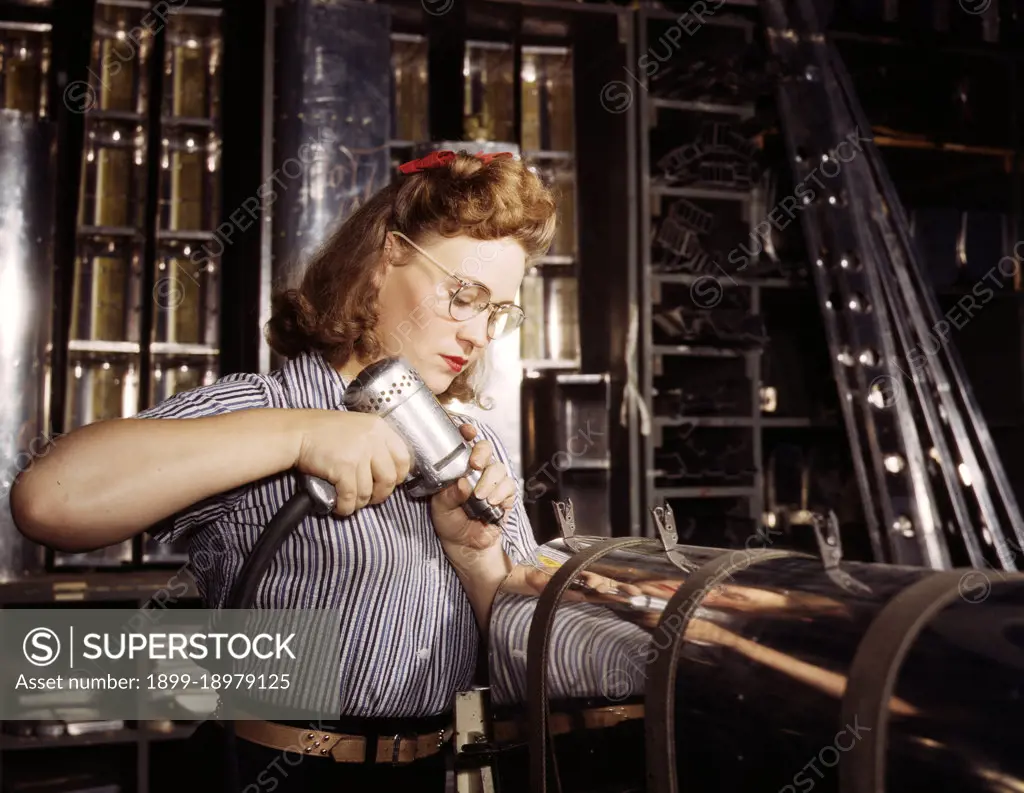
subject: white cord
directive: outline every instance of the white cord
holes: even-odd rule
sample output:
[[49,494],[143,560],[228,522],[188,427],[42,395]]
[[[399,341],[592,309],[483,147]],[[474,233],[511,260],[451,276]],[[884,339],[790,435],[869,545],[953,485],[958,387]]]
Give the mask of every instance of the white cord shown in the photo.
[[627,368],[627,380],[623,392],[623,398],[620,413],[620,425],[625,427],[628,423],[628,411],[634,405],[640,412],[640,431],[643,436],[648,436],[650,432],[650,415],[649,410],[638,389],[635,361],[636,350],[638,339],[639,323],[638,306],[632,305],[630,315],[630,321],[625,350],[625,357]]

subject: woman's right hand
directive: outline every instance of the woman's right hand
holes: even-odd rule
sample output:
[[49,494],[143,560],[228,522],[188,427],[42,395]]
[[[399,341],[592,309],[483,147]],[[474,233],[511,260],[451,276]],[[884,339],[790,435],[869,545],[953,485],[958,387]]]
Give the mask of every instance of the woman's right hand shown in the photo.
[[337,491],[336,515],[348,516],[369,504],[381,503],[407,478],[412,462],[409,450],[404,440],[378,415],[343,411],[309,410],[304,418],[300,446],[295,466],[303,473],[321,478],[331,483]]

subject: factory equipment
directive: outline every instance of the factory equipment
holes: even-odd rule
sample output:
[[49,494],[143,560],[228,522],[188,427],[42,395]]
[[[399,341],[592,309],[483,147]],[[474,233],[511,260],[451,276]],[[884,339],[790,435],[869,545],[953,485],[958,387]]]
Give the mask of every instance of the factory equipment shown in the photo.
[[838,51],[826,36],[822,19],[811,3],[767,0],[761,4],[767,43],[778,72],[776,100],[795,188],[772,209],[800,217],[824,318],[830,352],[874,560],[944,569],[964,565],[987,569],[1016,570],[1024,536],[1024,523],[1012,488],[951,337],[970,319],[970,307],[984,304],[1020,270],[1016,257],[1004,256],[974,285],[962,311],[942,312],[911,236],[909,220],[875,143],[870,126]]
[[[571,504],[557,505],[564,536],[539,547],[534,565],[507,579],[495,598],[489,632],[489,687],[461,694],[456,706],[456,746],[460,792],[484,781],[498,791],[645,791],[651,793],[821,790],[864,793],[892,790],[1008,791],[1024,783],[1024,764],[1013,737],[1024,711],[1020,685],[1024,668],[1024,575],[972,569],[945,570],[843,561],[835,516],[814,516],[821,556],[776,547],[773,532],[756,533],[742,548],[733,550],[677,545],[672,509],[653,511],[660,538],[601,538],[576,535]],[[476,730],[466,728],[468,714],[477,716]]]

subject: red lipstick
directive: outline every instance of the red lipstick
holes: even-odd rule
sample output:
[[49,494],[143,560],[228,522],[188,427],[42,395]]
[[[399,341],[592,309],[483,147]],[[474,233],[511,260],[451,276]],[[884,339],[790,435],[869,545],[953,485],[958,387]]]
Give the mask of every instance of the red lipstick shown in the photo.
[[463,357],[443,355],[441,357],[445,360],[451,370],[456,374],[460,372],[469,361]]

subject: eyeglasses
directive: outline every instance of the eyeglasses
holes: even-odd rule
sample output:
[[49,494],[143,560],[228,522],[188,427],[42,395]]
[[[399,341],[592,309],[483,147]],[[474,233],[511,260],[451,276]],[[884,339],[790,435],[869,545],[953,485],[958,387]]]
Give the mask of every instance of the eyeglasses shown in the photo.
[[491,292],[486,286],[465,280],[448,269],[401,232],[391,231],[390,233],[406,242],[425,258],[439,268],[449,277],[458,282],[459,286],[450,296],[449,311],[451,318],[457,321],[466,321],[478,315],[488,309],[489,315],[487,330],[489,339],[495,340],[509,334],[521,326],[525,319],[525,313],[521,307],[513,303],[491,303]]

